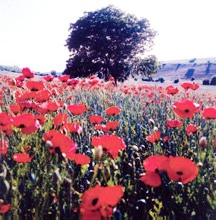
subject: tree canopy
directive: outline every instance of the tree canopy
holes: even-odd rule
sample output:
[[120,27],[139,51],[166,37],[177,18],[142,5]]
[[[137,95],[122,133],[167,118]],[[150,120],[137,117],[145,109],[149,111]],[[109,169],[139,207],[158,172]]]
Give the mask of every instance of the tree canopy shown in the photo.
[[156,34],[156,32],[150,28],[150,24],[148,20],[143,18],[139,19],[133,15],[127,14],[117,9],[113,6],[109,6],[93,12],[86,12],[83,17],[82,17],[74,23],[71,23],[69,28],[70,34],[66,41],[66,45],[71,53],[69,60],[68,59],[64,74],[68,74],[72,77],[86,77],[95,74],[106,80],[112,76],[115,80],[124,81],[129,76],[131,72],[130,70],[132,61],[137,54],[142,55],[153,47],[153,40]]

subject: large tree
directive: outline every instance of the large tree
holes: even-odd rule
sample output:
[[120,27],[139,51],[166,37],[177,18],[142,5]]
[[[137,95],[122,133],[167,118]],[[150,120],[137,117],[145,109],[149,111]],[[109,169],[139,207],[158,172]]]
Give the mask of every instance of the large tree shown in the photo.
[[108,79],[112,76],[116,82],[125,80],[130,74],[131,62],[137,54],[143,54],[151,49],[153,45],[153,40],[156,34],[156,32],[150,28],[150,22],[146,19],[139,19],[133,15],[127,14],[119,10],[112,6],[109,6],[93,12],[86,12],[83,17],[82,17],[74,23],[71,23],[69,28],[70,34],[66,41],[66,45],[71,53],[69,60],[68,59],[64,74],[68,74],[72,77],[84,77],[96,74],[101,78]]

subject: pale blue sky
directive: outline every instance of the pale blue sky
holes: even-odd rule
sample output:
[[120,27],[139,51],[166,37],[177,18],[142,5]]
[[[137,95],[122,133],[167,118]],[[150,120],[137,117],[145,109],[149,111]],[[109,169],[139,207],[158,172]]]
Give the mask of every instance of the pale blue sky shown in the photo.
[[76,0],[0,0],[0,65],[16,65],[20,67],[28,67],[34,71],[47,72],[52,70],[63,71],[66,65],[66,61],[69,57],[68,49],[64,45],[69,34],[68,30],[70,22],[74,22],[82,16],[84,11],[94,11],[111,4],[128,13],[135,14],[138,18],[142,17],[148,19],[152,28],[158,32],[153,49],[150,53],[156,55],[160,61],[180,59],[186,59],[212,57],[216,57],[216,30],[215,26],[216,19],[215,0]]

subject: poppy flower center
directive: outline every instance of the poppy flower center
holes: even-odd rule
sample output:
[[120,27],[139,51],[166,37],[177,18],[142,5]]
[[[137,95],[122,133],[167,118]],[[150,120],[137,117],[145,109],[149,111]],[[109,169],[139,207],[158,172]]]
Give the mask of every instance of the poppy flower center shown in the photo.
[[98,198],[96,198],[92,200],[92,205],[95,206],[97,204],[98,200]]
[[183,173],[184,172],[180,171],[175,172],[179,175],[183,175]]
[[24,124],[20,124],[19,127],[20,128],[25,128],[25,125]]
[[187,109],[185,109],[185,113],[189,113],[189,110]]

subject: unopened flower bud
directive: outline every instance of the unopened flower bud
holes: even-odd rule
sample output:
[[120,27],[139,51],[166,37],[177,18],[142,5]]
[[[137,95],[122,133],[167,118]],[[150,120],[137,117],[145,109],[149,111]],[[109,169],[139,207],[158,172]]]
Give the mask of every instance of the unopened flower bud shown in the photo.
[[149,124],[153,126],[155,125],[155,122],[151,117],[148,121]]
[[101,158],[103,154],[103,149],[101,145],[100,145],[96,148],[95,149],[95,159],[96,161],[100,161]]
[[199,141],[199,146],[203,148],[205,148],[207,145],[207,138],[205,137],[201,137]]

